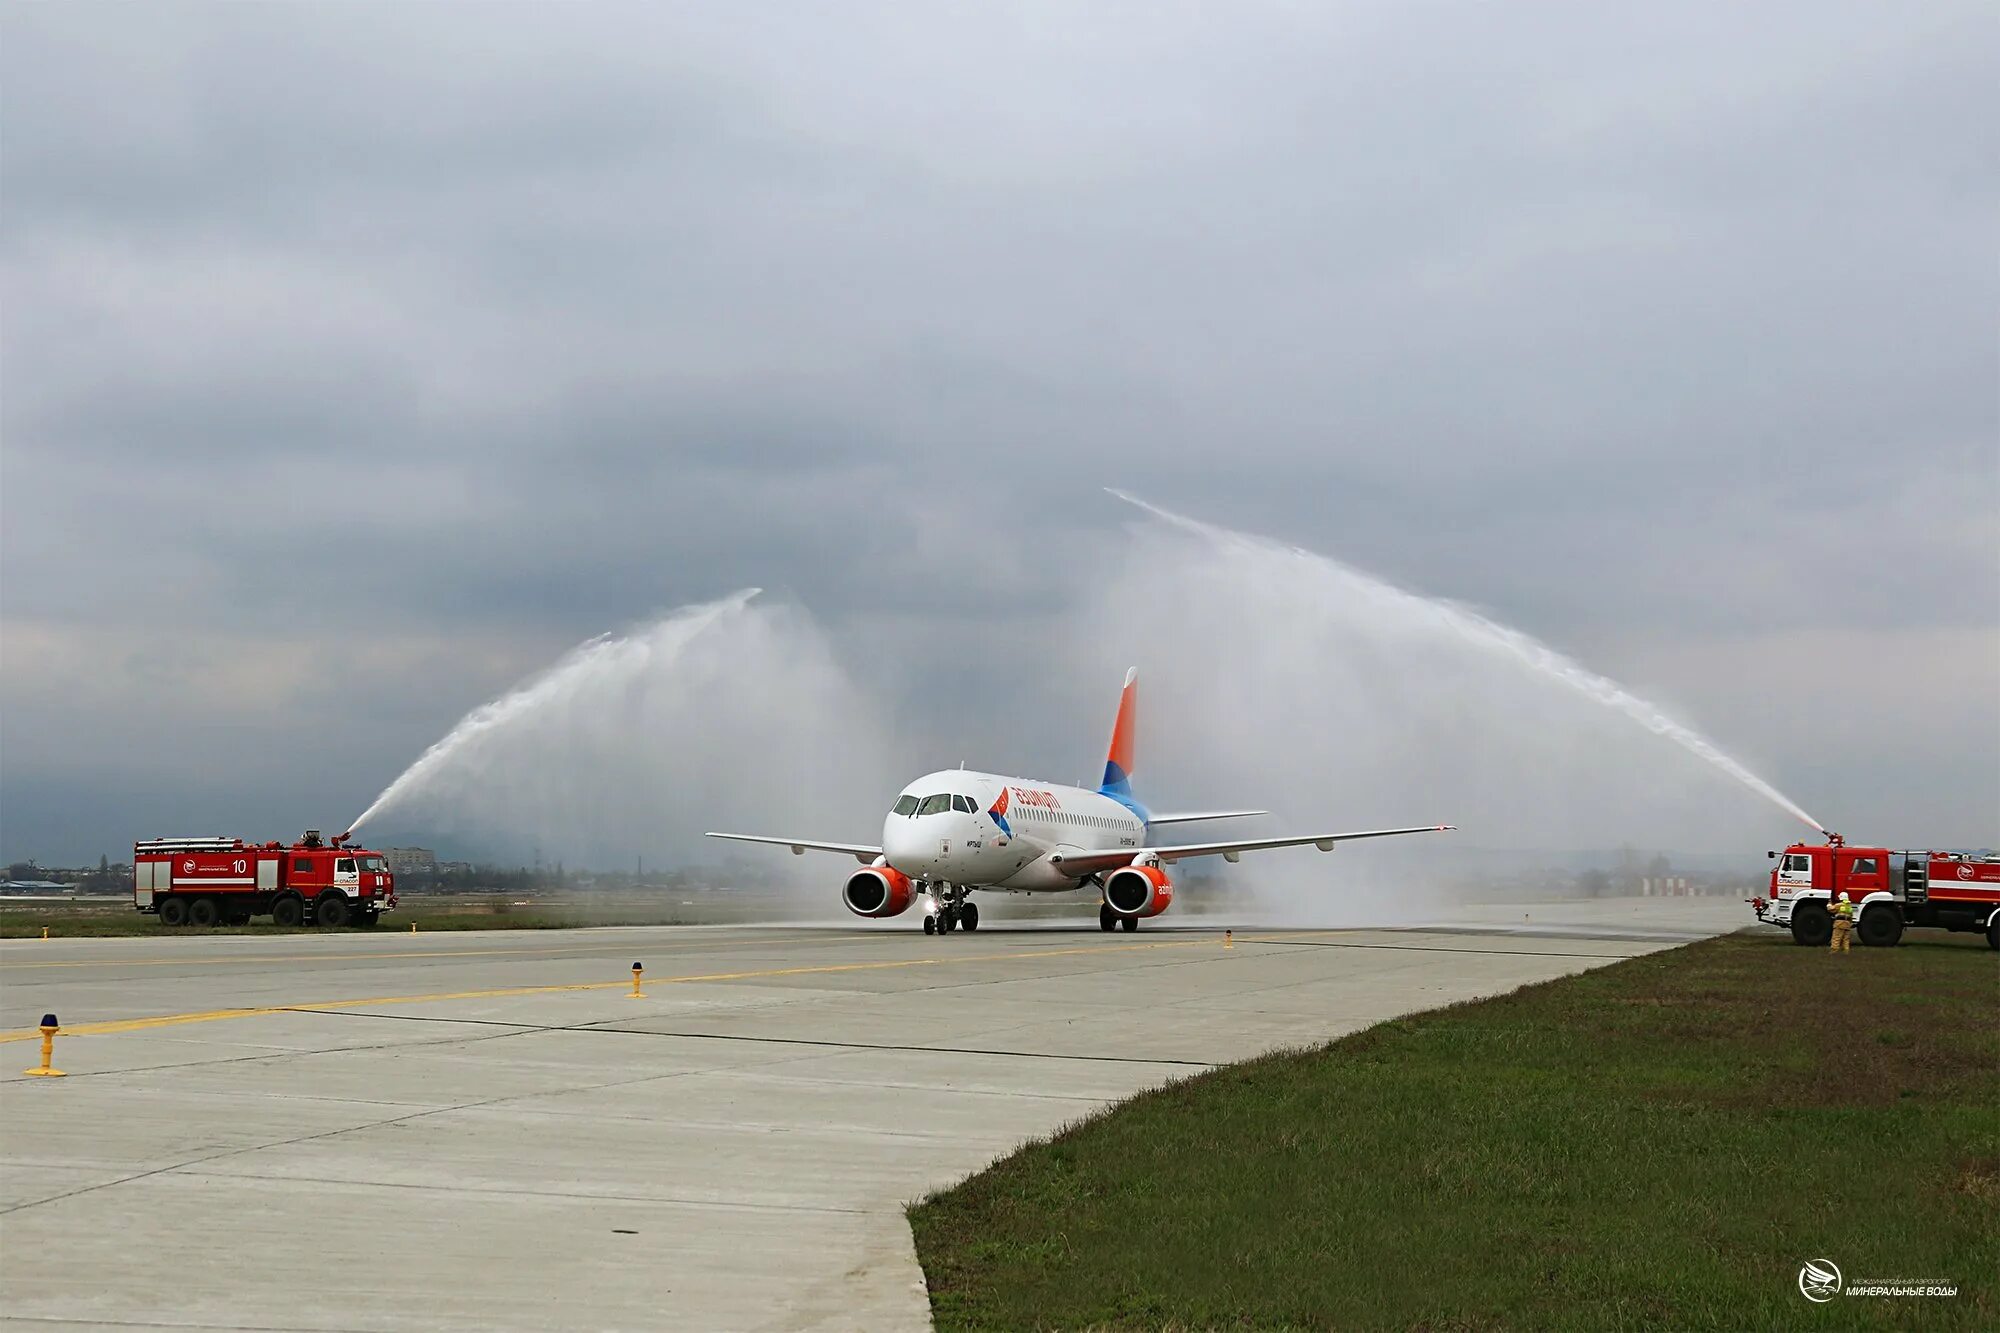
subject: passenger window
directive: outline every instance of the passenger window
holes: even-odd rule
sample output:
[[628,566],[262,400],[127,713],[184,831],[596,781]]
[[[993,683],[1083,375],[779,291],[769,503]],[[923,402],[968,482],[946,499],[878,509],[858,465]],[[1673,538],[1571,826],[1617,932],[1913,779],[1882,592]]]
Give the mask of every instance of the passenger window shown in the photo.
[[1850,874],[1856,876],[1874,876],[1878,871],[1877,858],[1863,857],[1855,860],[1850,869]]
[[294,860],[292,872],[294,876],[311,874],[311,858],[299,857]]
[[354,874],[356,869],[354,860],[350,858],[339,858],[336,864],[336,873],[347,874]]
[[1788,856],[1786,868],[1788,872],[1804,872],[1809,870],[1809,858],[1801,855]]
[[918,813],[925,816],[949,811],[951,807],[951,798],[949,794],[936,794],[924,798],[920,807]]
[[893,813],[900,816],[911,816],[917,812],[919,805],[919,799],[912,794],[905,794],[899,798],[893,809]]

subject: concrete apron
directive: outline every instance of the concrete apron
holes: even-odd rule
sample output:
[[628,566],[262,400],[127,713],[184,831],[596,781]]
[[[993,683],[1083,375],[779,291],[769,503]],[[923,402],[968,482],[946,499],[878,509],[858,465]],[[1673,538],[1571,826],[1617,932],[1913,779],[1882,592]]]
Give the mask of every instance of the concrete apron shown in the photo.
[[[1271,1049],[1319,1042],[1397,1015],[1557,977],[1742,925],[1742,904],[1714,899],[1649,899],[1497,909],[1426,931],[1241,932],[1226,950],[1217,928],[1112,935],[1041,930],[928,938],[916,932],[640,929],[435,936],[241,937],[7,943],[0,973],[13,1010],[60,1013],[59,1080],[20,1077],[39,1049],[24,1039],[5,1047],[0,1109],[0,1326],[67,1322],[293,1330],[570,1328],[889,1329],[929,1327],[928,1304],[902,1206],[1037,1137],[1140,1090]],[[647,961],[646,998],[629,997],[631,959]]]

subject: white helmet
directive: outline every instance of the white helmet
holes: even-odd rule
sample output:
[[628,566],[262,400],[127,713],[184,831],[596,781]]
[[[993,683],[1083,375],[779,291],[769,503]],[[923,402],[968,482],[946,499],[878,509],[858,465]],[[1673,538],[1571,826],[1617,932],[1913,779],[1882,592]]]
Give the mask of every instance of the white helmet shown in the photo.
[[1850,900],[1849,892],[1843,891],[1839,895],[1839,901],[1844,902],[1849,902]]

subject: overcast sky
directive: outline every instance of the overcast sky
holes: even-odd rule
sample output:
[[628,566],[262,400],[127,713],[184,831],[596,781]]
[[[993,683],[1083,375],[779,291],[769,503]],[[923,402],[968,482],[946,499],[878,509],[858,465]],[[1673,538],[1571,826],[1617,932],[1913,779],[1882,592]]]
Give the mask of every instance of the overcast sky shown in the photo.
[[592,635],[753,584],[811,611],[856,672],[902,700],[907,731],[1098,751],[1037,699],[1074,696],[1070,587],[1115,555],[1131,517],[1102,486],[1339,557],[1410,588],[1471,603],[1675,708],[1850,834],[1896,842],[2000,843],[2000,283],[1995,251],[2000,20],[1988,4],[675,5],[5,4],[0,39],[0,856],[74,862],[165,831],[278,834],[340,824],[463,713]]

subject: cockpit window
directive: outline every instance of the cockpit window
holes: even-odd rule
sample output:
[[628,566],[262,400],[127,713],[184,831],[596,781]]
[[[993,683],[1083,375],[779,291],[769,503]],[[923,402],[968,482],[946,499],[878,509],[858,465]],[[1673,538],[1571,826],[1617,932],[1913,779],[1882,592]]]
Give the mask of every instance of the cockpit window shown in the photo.
[[951,809],[951,796],[947,794],[935,794],[924,798],[918,811],[918,815],[930,815],[938,813],[947,812]]
[[976,808],[971,798],[963,795],[953,795],[952,800],[954,810],[963,813],[976,813]]
[[898,800],[893,809],[893,814],[901,816],[911,816],[917,812],[919,805],[919,798],[911,794],[904,794]]

